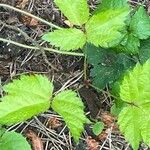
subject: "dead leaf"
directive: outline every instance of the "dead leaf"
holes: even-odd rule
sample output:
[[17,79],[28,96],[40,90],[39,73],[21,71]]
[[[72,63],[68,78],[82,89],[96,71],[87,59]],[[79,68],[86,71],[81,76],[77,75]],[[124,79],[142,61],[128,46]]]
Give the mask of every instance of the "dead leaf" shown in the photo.
[[88,138],[87,136],[86,143],[87,141],[88,150],[99,150],[100,147],[98,143],[95,139],[91,139],[93,138],[89,136]]
[[108,113],[102,113],[101,115],[101,119],[104,124],[105,124],[107,128],[111,128],[113,132],[114,131],[118,131],[118,126],[116,122],[116,117],[115,117]]
[[35,27],[36,26],[39,24],[38,20],[36,20],[36,19],[29,16],[23,15],[20,17],[20,20],[24,25],[29,26]]
[[90,116],[91,114],[92,118],[96,118],[98,113],[99,113],[100,108],[100,104],[99,99],[97,95],[92,89],[84,87],[83,87],[79,89],[79,91],[81,98],[83,98],[86,102],[88,106],[89,112],[90,110]]
[[22,9],[24,9],[26,5],[27,5],[29,0],[18,0],[17,3],[16,7]]
[[101,119],[104,124],[108,127],[111,127],[111,124],[115,122],[116,118],[110,114],[105,112],[106,113],[102,113],[101,115]]
[[56,118],[58,117],[53,117],[49,119],[48,122],[49,128],[56,129],[61,126],[62,126],[62,123]]
[[34,18],[32,18],[30,22],[30,26],[37,26],[39,24],[38,20],[37,20]]
[[28,137],[30,141],[31,140],[33,150],[44,150],[42,141],[36,134],[36,133],[30,130],[26,133],[27,139]]
[[112,131],[118,131],[119,129],[118,125],[116,123],[112,123],[111,126],[112,127]]
[[108,134],[106,131],[108,131],[106,130],[104,131],[102,131],[101,134],[100,133],[97,137],[97,140],[102,141],[103,141],[107,138]]

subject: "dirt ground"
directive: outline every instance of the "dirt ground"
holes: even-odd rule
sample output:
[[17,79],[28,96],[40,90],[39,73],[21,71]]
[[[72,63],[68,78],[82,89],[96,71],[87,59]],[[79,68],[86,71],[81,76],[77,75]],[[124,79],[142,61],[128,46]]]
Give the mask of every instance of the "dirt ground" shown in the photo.
[[[54,80],[55,87],[55,91],[62,89],[68,88],[77,90],[80,94],[84,102],[86,107],[85,111],[89,117],[100,119],[106,113],[109,117],[109,111],[112,104],[113,99],[110,97],[108,89],[98,94],[94,89],[90,88],[86,88],[83,76],[83,67],[84,61],[83,57],[69,56],[55,53],[45,52],[38,50],[27,49],[13,44],[8,43],[4,43],[0,41],[0,85],[4,85],[13,79],[16,78],[22,74],[44,74],[50,79]],[[91,130],[91,126],[87,125],[84,132],[78,145],[74,143],[71,137],[68,129],[65,125],[61,117],[57,114],[50,110],[45,113],[31,119],[25,122],[9,127],[8,130],[14,130],[21,133],[26,136],[31,131],[35,133],[36,135],[42,142],[45,150],[87,150],[85,149],[94,150],[98,150],[91,147],[92,144],[99,145],[101,150],[131,150],[129,144],[125,141],[124,137],[120,134],[118,130],[113,130],[112,127],[107,127],[104,133],[100,137],[96,137]],[[32,18],[20,13],[16,12],[12,10],[0,7],[0,38],[10,39],[26,45],[30,45],[32,46],[36,44],[41,45],[45,47],[49,47],[49,45],[41,40],[41,35],[45,32],[51,30],[48,26]],[[4,3],[13,6],[31,13],[55,24],[62,27],[67,27],[67,24],[65,23],[66,19],[55,6],[53,0],[0,0],[0,3]],[[98,1],[94,0],[89,1],[91,11],[95,9]],[[61,124],[54,129],[49,126],[50,121],[56,121]],[[149,149],[142,144],[140,150],[147,150]],[[140,1],[132,1],[132,5],[136,5]],[[25,35],[21,34],[25,32]],[[28,141],[32,143],[30,139]],[[145,6],[148,1],[146,1]]]

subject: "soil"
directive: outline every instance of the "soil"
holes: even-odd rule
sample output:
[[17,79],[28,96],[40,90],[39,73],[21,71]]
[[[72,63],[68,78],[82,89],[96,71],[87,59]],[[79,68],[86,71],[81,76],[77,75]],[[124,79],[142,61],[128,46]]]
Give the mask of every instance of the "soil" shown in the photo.
[[[0,84],[3,85],[9,82],[13,79],[18,77],[23,74],[45,74],[49,79],[53,78],[55,86],[55,91],[59,90],[63,85],[67,83],[66,88],[78,90],[85,104],[86,108],[85,110],[90,118],[99,119],[104,112],[109,114],[109,111],[112,103],[112,99],[109,95],[109,91],[107,88],[105,92],[97,93],[94,88],[87,87],[84,81],[83,72],[83,67],[84,61],[82,57],[69,56],[46,52],[44,54],[40,51],[22,48],[18,46],[12,44],[0,42]],[[120,134],[118,130],[112,131],[110,127],[109,132],[110,135],[101,140],[92,133],[90,125],[86,126],[85,130],[80,141],[78,145],[74,143],[71,137],[68,129],[65,125],[61,117],[57,114],[50,110],[45,113],[31,119],[23,123],[8,127],[8,130],[14,130],[22,133],[26,136],[28,131],[30,130],[34,131],[41,140],[44,146],[44,150],[72,150],[74,149],[79,150],[83,150],[88,149],[89,144],[86,140],[90,137],[96,141],[93,142],[98,142],[102,150],[108,149],[117,150],[131,150],[129,144],[125,141],[124,137]],[[4,8],[0,8],[0,38],[10,39],[17,42],[28,45],[34,45],[30,39],[27,39],[18,32],[17,29],[18,28],[25,32],[28,36],[39,44],[42,44],[41,36],[43,33],[49,30],[49,27],[46,25],[36,21],[29,17],[19,13]],[[67,27],[67,24],[65,22],[66,18],[61,14],[57,7],[55,7],[53,0],[6,0],[0,0],[0,3],[8,4],[12,6],[17,7],[47,20],[59,26],[63,27]],[[55,117],[63,124],[55,129],[49,128],[48,123],[48,119]],[[95,9],[98,2],[95,0],[90,0],[89,2],[91,10]],[[149,150],[143,144],[139,150]],[[132,1],[132,4],[136,5],[138,1]],[[44,42],[43,46],[51,47]],[[23,5],[23,1],[26,3]]]

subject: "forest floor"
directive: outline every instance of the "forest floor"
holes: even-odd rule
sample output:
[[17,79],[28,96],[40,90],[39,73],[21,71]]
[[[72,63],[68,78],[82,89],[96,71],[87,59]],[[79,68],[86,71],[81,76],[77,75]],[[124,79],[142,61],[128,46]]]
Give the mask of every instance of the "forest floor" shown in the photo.
[[[84,58],[77,56],[70,56],[62,54],[53,53],[24,48],[23,46],[18,46],[0,41],[0,85],[3,85],[23,74],[44,74],[50,79],[54,79],[55,91],[66,89],[66,88],[73,89],[79,92],[85,104],[86,108],[85,110],[87,115],[95,119],[103,119],[111,124],[113,123],[117,127],[115,118],[109,114],[113,100],[110,96],[109,89],[106,89],[100,93],[98,93],[92,88],[86,88],[86,84],[84,81],[83,69],[84,65]],[[38,150],[85,150],[87,149],[92,150],[102,149],[103,150],[131,150],[131,147],[117,129],[113,130],[113,126],[107,126],[100,136],[96,136],[92,133],[91,126],[87,125],[78,145],[74,143],[68,130],[62,118],[51,110],[49,111],[22,123],[17,124],[13,126],[8,127],[8,130],[13,130],[22,133],[26,137],[29,133],[35,135],[35,140],[43,142],[43,149]],[[35,46],[37,44],[45,47],[49,47],[49,45],[41,40],[42,33],[49,31],[49,26],[40,22],[35,19],[21,13],[16,12],[10,9],[0,7],[0,38],[4,38],[8,40],[12,40],[22,44]],[[3,3],[13,6],[28,12],[62,27],[67,27],[66,19],[55,6],[53,0],[0,0],[0,4]],[[98,2],[95,0],[89,0],[90,9],[94,11]],[[140,150],[148,150],[148,148],[141,144]],[[132,1],[132,5],[137,5],[140,1]],[[36,144],[32,140],[28,139],[32,144]],[[99,146],[96,148],[93,146]]]

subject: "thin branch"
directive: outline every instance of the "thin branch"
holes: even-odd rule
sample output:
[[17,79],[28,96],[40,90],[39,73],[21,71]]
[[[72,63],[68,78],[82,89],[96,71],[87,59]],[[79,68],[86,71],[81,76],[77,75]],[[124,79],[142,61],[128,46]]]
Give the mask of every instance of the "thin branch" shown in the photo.
[[0,4],[0,8],[1,7],[5,8],[10,9],[23,14],[31,17],[36,19],[37,20],[41,21],[39,22],[43,22],[43,23],[48,25],[49,26],[53,27],[57,29],[61,29],[62,28],[58,26],[53,24],[53,23],[47,21],[43,19],[32,14],[27,12],[14,7],[6,4]]
[[[52,53],[56,53],[66,55],[79,56],[84,57],[84,54],[82,53],[69,52],[65,51],[56,50],[51,48],[41,47],[46,51],[48,51]],[[16,42],[17,41],[7,40],[9,39],[0,38],[0,41],[7,43],[8,43],[24,48],[29,49],[40,50],[40,48],[34,46],[30,46]]]
[[[69,55],[78,56],[82,56],[83,58],[84,54],[83,53],[79,53],[71,52],[61,51],[50,48],[43,47],[30,46],[16,42],[16,41],[9,40],[2,38],[0,38],[0,41],[16,45],[17,46],[29,49],[40,50],[42,48],[42,49],[47,51],[56,53],[60,54]],[[43,19],[36,16],[34,16],[34,15],[19,9],[9,5],[5,4],[0,4],[0,7],[2,7],[14,10],[14,11],[27,15],[36,19],[52,27],[59,29],[61,29],[61,27],[55,25]]]
[[10,29],[12,29],[18,32],[23,35],[26,40],[28,40],[41,50],[44,60],[48,65],[49,66],[55,70],[58,71],[58,69],[49,62],[45,53],[45,52],[44,48],[43,50],[40,44],[36,41],[30,37],[29,36],[28,34],[23,31],[19,28],[15,26],[9,25],[8,25],[0,20],[0,24],[1,24]]

